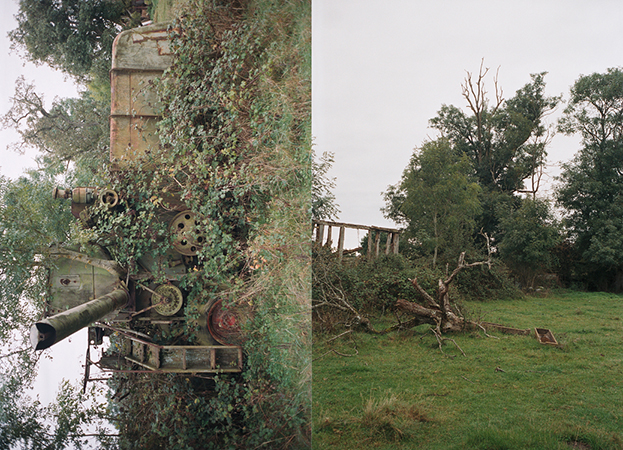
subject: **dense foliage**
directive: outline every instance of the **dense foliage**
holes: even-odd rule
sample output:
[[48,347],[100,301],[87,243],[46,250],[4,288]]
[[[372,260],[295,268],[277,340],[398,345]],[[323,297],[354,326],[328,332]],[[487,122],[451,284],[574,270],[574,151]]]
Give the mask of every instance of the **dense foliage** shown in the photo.
[[[132,262],[146,252],[161,252],[167,245],[159,214],[176,206],[177,198],[200,216],[198,231],[209,243],[199,251],[196,265],[179,283],[188,293],[185,310],[187,325],[160,335],[159,339],[193,343],[200,309],[216,298],[222,298],[232,307],[243,307],[249,312],[245,330],[245,369],[239,377],[220,376],[210,380],[191,380],[181,376],[154,376],[148,380],[131,377],[132,391],[123,401],[110,403],[119,416],[123,448],[141,444],[152,448],[252,448],[268,444],[271,448],[296,448],[306,446],[309,422],[309,379],[311,372],[309,353],[309,212],[311,177],[310,123],[309,6],[308,2],[251,2],[246,5],[215,7],[209,1],[195,1],[175,24],[171,36],[175,59],[159,86],[165,107],[159,133],[162,144],[136,166],[112,173],[113,187],[121,193],[121,212],[99,214],[97,230],[87,239],[106,244],[119,262],[131,271],[139,269]],[[128,384],[121,375],[112,382],[115,391]],[[158,400],[146,409],[145,398]]]
[[317,159],[315,153],[312,163],[312,172],[311,209],[312,220],[328,220],[335,219],[340,212],[336,200],[335,196],[332,190],[335,186],[335,179],[329,178],[327,174],[331,167],[334,161],[334,154],[326,152]]
[[404,172],[400,183],[389,188],[385,195],[387,206],[384,210],[385,216],[406,227],[402,237],[405,243],[416,242],[420,250],[413,256],[427,256],[432,254],[432,266],[436,266],[438,258],[444,263],[455,260],[459,253],[472,248],[472,235],[476,224],[475,219],[482,209],[478,199],[481,189],[479,185],[470,179],[472,168],[466,155],[455,152],[449,141],[442,139],[425,143],[414,154]]
[[483,188],[512,193],[523,189],[524,180],[532,175],[544,161],[547,129],[543,122],[544,117],[560,102],[560,97],[548,97],[544,95],[545,84],[544,73],[530,75],[532,80],[516,92],[515,96],[507,100],[503,99],[496,80],[496,98],[491,102],[486,96],[483,79],[487,72],[481,68],[479,79],[474,81],[469,73],[463,87],[463,95],[468,102],[470,115],[452,105],[443,105],[436,117],[430,120],[430,125],[438,130],[457,147],[457,152],[466,154],[472,162],[474,172]]
[[21,153],[28,149],[33,149],[39,152],[39,162],[41,166],[55,171],[71,162],[76,163],[80,171],[94,173],[99,172],[108,159],[109,135],[110,93],[102,98],[87,90],[83,91],[78,98],[55,99],[50,108],[46,108],[43,96],[35,91],[35,86],[26,82],[23,76],[16,80],[15,94],[11,99],[12,103],[8,112],[2,117],[0,122],[4,128],[14,128],[20,134],[20,140],[8,148]]
[[[552,135],[552,127],[544,122],[545,116],[555,108],[561,97],[545,97],[544,73],[533,74],[530,82],[516,92],[512,98],[505,100],[495,79],[495,100],[487,98],[484,80],[488,70],[481,67],[477,80],[468,73],[462,92],[468,106],[467,112],[451,105],[443,105],[437,116],[430,120],[431,126],[441,132],[440,137],[417,148],[399,183],[385,191],[385,216],[405,226],[402,252],[413,257],[431,258],[433,267],[439,262],[452,264],[462,251],[486,250],[484,243],[489,239],[495,253],[511,270],[514,277],[525,287],[533,287],[536,274],[552,270],[554,260],[550,253],[559,241],[558,227],[553,226],[548,204],[536,200],[546,156],[546,147]],[[531,200],[523,199],[521,194],[530,194]],[[531,186],[524,187],[527,179]]]
[[9,33],[13,46],[24,51],[24,55],[28,60],[40,64],[46,64],[59,69],[81,80],[89,79],[105,83],[110,65],[112,45],[114,38],[122,28],[140,25],[140,19],[136,23],[136,16],[132,17],[131,0],[64,0],[60,2],[52,0],[20,0],[19,5],[20,9],[17,17],[18,27]]
[[[118,444],[123,448],[305,448],[309,446],[311,360],[310,355],[310,261],[309,238],[311,175],[311,96],[310,3],[305,1],[283,2],[257,1],[222,3],[198,0],[190,1],[170,32],[175,61],[157,87],[165,105],[159,131],[162,144],[143,160],[116,171],[106,167],[109,103],[100,86],[93,85],[77,99],[58,100],[47,110],[32,86],[19,79],[12,110],[5,116],[5,125],[19,128],[23,144],[40,149],[43,171],[21,181],[33,192],[19,191],[21,185],[7,180],[3,191],[5,238],[16,242],[6,248],[31,264],[23,270],[6,257],[7,270],[19,270],[33,286],[46,286],[42,280],[29,278],[47,243],[72,241],[88,253],[93,246],[105,247],[132,278],[139,269],[136,260],[147,253],[158,256],[170,246],[166,216],[173,208],[190,208],[199,216],[198,230],[207,240],[180,283],[185,292],[185,324],[168,330],[146,329],[159,342],[196,343],[196,327],[200,309],[218,297],[228,306],[245,308],[243,373],[236,376],[201,377],[152,374],[148,376],[119,374],[110,381],[109,410],[120,433]],[[25,48],[30,59],[61,67],[72,75],[92,80],[93,69],[82,59],[70,60],[66,44],[81,45],[76,59],[88,51],[93,62],[104,66],[110,52],[106,44],[120,28],[111,18],[110,27],[84,35],[94,41],[49,41],[49,55]],[[88,227],[82,228],[69,215],[68,204],[51,200],[53,177],[69,168],[67,183],[77,180],[83,185],[112,187],[121,195],[117,209],[91,208]],[[44,7],[45,14],[81,14],[77,21],[87,18],[87,9],[97,6],[115,7],[115,2],[66,2],[21,6]],[[66,421],[79,438],[87,418],[58,415],[54,430],[37,421],[38,428],[67,442]],[[23,8],[13,39],[19,46],[35,36],[30,17]],[[5,285],[16,300],[41,298],[24,292],[17,278],[15,283]],[[30,324],[37,312],[15,309],[15,323]],[[61,414],[74,409],[69,389],[62,388],[69,396],[57,402]],[[36,414],[45,415],[42,409],[22,410],[23,426]],[[25,225],[10,219],[12,214],[21,217],[24,210],[32,212]],[[3,387],[17,392],[26,385],[11,385],[3,379]],[[114,448],[114,442],[103,438],[102,448]],[[29,232],[39,232],[41,238],[26,240]],[[26,353],[17,353],[4,361],[12,362]],[[29,442],[14,434],[11,442]],[[162,273],[152,273],[154,281],[162,280]],[[90,24],[78,24],[70,34]]]
[[508,215],[501,218],[500,225],[502,237],[499,247],[500,256],[511,269],[523,288],[534,288],[537,277],[553,269],[557,262],[553,250],[560,242],[562,238],[559,225],[554,218],[548,203],[541,200],[524,199],[518,209],[509,211]]
[[43,313],[43,300],[47,284],[47,271],[45,267],[50,251],[53,246],[66,241],[69,237],[71,216],[64,207],[52,199],[51,194],[55,179],[48,174],[32,171],[15,180],[0,177],[0,275],[2,279],[0,286],[0,313],[3,319],[0,329],[0,339],[15,341],[14,332],[19,329],[19,344],[26,341],[28,325],[32,319]]
[[[313,250],[313,265],[312,290],[314,310],[314,326],[316,331],[326,331],[341,330],[345,325],[352,328],[353,312],[343,306],[347,303],[361,313],[369,317],[387,316],[394,323],[394,306],[398,298],[418,303],[422,299],[409,280],[417,277],[419,285],[429,292],[434,292],[440,278],[444,278],[445,268],[432,269],[426,259],[409,259],[402,255],[388,255],[373,259],[354,257],[345,257],[341,262],[328,248],[316,246]],[[460,273],[451,291],[453,300],[460,304],[463,300],[478,300],[485,301],[491,298],[516,298],[522,295],[511,282],[503,266],[494,263],[491,269],[471,269]]]
[[566,211],[566,224],[578,262],[574,268],[574,279],[593,289],[614,289],[618,291],[623,290],[623,203],[622,199],[623,151],[623,70],[610,68],[606,73],[579,77],[571,90],[571,98],[560,126],[563,132],[570,133],[581,133],[582,147],[573,160],[564,166],[557,195],[558,202]]

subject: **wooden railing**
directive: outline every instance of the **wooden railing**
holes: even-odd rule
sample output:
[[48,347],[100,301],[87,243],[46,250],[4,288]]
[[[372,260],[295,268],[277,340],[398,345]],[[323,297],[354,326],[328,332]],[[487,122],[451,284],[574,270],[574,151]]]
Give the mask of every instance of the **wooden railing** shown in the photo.
[[[344,254],[362,249],[344,250],[344,238],[346,229],[364,230],[368,230],[367,252],[367,256],[371,259],[379,256],[381,249],[381,237],[382,233],[386,233],[384,253],[388,254],[392,253],[397,254],[399,250],[399,236],[401,231],[396,229],[336,222],[329,221],[313,220],[313,239],[315,245],[332,245],[332,228],[338,228],[339,232],[337,247],[338,258],[341,260]],[[327,231],[325,237],[325,230]]]

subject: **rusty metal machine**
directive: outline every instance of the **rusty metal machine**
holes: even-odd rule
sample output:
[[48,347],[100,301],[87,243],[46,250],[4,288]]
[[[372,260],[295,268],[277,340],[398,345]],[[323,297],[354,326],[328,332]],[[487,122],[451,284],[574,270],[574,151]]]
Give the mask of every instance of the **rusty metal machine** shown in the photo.
[[[187,266],[206,242],[197,229],[197,216],[181,204],[180,211],[164,211],[161,218],[168,223],[172,246],[164,255],[143,255],[136,263],[147,272],[165,273],[167,282],[157,285],[132,280],[102,249],[101,254],[87,256],[69,248],[58,248],[53,251],[54,260],[49,270],[49,295],[45,317],[31,327],[31,343],[36,350],[45,349],[89,325],[89,344],[100,344],[104,335],[114,333],[122,342],[118,354],[101,361],[101,367],[131,366],[157,372],[238,372],[242,370],[242,351],[240,346],[232,344],[231,338],[239,333],[239,317],[219,300],[201,310],[199,345],[191,346],[162,345],[154,343],[148,336],[119,325],[134,321],[165,327],[185,319],[183,311],[186,296],[177,283],[186,272]],[[159,119],[159,101],[152,84],[171,63],[167,28],[168,24],[156,24],[119,33],[114,43],[111,76],[112,99],[110,120],[111,128],[110,160],[114,167],[120,168],[144,155],[157,146],[156,124]],[[79,187],[72,189],[55,189],[54,198],[71,200],[72,214],[86,223],[89,219],[88,207],[98,204],[105,208],[115,208],[119,202],[119,196],[114,190],[89,187]]]

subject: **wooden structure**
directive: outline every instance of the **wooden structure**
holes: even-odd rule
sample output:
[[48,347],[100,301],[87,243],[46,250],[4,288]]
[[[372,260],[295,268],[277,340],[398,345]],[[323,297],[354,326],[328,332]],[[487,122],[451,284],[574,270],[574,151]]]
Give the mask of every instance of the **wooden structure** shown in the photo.
[[195,346],[159,345],[138,337],[126,336],[122,351],[126,360],[151,371],[175,373],[229,373],[242,371],[242,348],[238,346],[227,346],[223,345],[213,346]]
[[535,333],[536,337],[539,341],[541,344],[558,345],[558,343],[553,335],[549,329],[537,328],[535,328]]
[[[100,322],[94,327],[89,327],[89,340],[86,359],[84,385],[86,389],[86,382],[108,378],[91,378],[90,371],[90,365],[96,366],[102,374],[119,372],[134,373],[178,373],[197,374],[240,373],[243,368],[243,352],[242,347],[235,345],[161,345],[153,342],[149,336],[134,330],[114,327]],[[116,335],[115,351],[102,356],[98,362],[90,359],[90,346],[103,344],[102,336]]]
[[363,225],[317,220],[313,220],[313,240],[316,245],[332,245],[332,229],[336,227],[339,231],[337,246],[337,252],[340,260],[348,250],[344,250],[344,238],[346,229],[365,230],[368,232],[368,245],[367,254],[370,259],[378,257],[381,252],[381,237],[383,233],[387,234],[384,245],[384,254],[397,254],[399,250],[399,236],[401,231],[397,229]]

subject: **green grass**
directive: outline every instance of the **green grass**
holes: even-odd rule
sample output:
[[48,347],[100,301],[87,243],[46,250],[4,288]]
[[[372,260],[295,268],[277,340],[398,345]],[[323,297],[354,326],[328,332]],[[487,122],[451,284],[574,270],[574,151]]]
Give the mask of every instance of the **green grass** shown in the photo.
[[187,0],[152,0],[152,11],[151,15],[152,19],[155,23],[160,22],[173,20],[181,9],[183,5],[187,3]]
[[562,293],[543,298],[465,304],[464,308],[483,320],[520,328],[549,328],[559,342],[559,347],[542,345],[533,337],[496,334],[497,340],[476,332],[450,336],[467,353],[465,358],[451,342],[444,343],[442,354],[433,335],[425,325],[406,332],[382,336],[359,334],[347,335],[326,345],[327,335],[314,335],[313,392],[313,441],[315,449],[349,449],[356,448],[395,449],[562,449],[574,448],[607,449],[623,448],[623,378],[623,329],[621,296],[598,293]]

